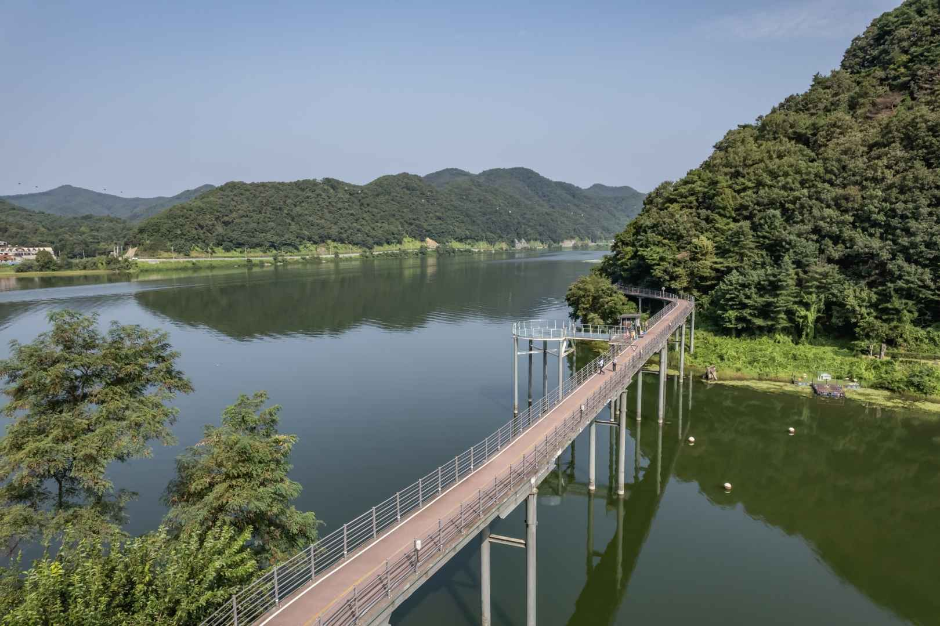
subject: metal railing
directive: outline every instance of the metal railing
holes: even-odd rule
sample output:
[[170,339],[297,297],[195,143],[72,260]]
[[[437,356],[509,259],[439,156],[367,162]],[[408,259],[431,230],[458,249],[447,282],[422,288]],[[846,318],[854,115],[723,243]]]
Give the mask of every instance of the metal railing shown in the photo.
[[553,435],[524,456],[520,467],[511,464],[504,477],[495,479],[493,487],[477,492],[476,509],[472,500],[460,504],[459,515],[453,510],[426,532],[421,551],[404,548],[382,568],[365,577],[341,598],[332,603],[328,614],[318,616],[317,625],[351,624],[391,593],[394,588],[418,570],[432,547],[439,551],[469,524],[500,504],[500,498],[529,476],[553,445],[572,432],[567,425],[594,415],[606,401],[598,404],[600,397],[609,392],[613,384],[621,384],[638,360],[648,358],[655,350],[660,335],[667,336],[675,327],[652,329],[659,321],[677,306],[672,300],[649,320],[651,341],[641,349],[629,352],[630,346],[611,346],[611,351],[599,356],[488,437],[376,506],[320,539],[288,560],[275,566],[240,591],[201,624],[208,626],[250,624],[278,606],[287,597],[357,551],[398,526],[405,517],[421,509],[443,492],[470,475],[537,423],[566,397],[597,373],[600,360],[630,352],[628,359],[589,399],[584,411],[573,412]]

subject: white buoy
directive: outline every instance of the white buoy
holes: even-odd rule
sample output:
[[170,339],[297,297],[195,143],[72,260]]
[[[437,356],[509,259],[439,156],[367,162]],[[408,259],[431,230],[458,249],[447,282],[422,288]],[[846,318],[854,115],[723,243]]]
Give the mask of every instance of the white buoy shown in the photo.
[[788,430],[788,434],[792,436],[793,435],[795,434],[795,428],[791,427]]
[[690,436],[687,441],[689,445],[694,445],[695,443],[695,438]]
[[724,488],[726,492],[730,492],[732,490],[732,486],[731,483],[727,482],[725,483],[724,484]]

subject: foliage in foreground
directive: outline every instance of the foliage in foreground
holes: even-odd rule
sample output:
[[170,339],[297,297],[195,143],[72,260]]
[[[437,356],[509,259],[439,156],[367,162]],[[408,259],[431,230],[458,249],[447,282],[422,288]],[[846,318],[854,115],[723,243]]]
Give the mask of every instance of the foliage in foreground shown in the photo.
[[[174,365],[178,357],[162,333],[114,323],[105,335],[97,331],[97,318],[68,311],[50,313],[51,329],[29,344],[12,343],[10,359],[0,362],[0,375],[7,381],[5,414],[13,420],[0,440],[0,535],[13,552],[21,539],[43,539],[48,553],[25,572],[19,572],[19,561],[0,571],[0,624],[194,624],[229,598],[232,592],[252,579],[257,570],[315,540],[317,521],[313,513],[299,512],[290,504],[302,487],[287,478],[289,453],[297,437],[277,433],[277,406],[265,409],[266,393],[244,396],[225,410],[221,428],[207,427],[205,440],[179,458],[179,474],[168,489],[171,508],[161,529],[130,540],[123,532],[124,505],[134,494],[114,490],[105,470],[111,463],[150,455],[150,440],[174,441],[170,428],[177,411],[165,405],[176,393],[191,391],[190,383]],[[50,545],[59,546],[55,558],[48,555]]]
[[189,531],[176,539],[164,528],[140,537],[112,544],[109,549],[98,539],[82,539],[76,544],[66,544],[53,559],[47,555],[37,560],[22,577],[12,568],[0,572],[0,615],[4,626],[44,626],[53,624],[65,626],[145,624],[178,625],[198,623],[254,576],[258,567],[246,544],[251,534],[249,529],[239,532],[225,524]]
[[172,507],[167,517],[171,525],[187,529],[229,524],[241,531],[253,529],[252,542],[255,552],[265,561],[283,559],[316,541],[318,521],[312,512],[299,512],[290,502],[300,494],[302,487],[287,476],[291,466],[288,461],[297,436],[279,434],[277,430],[279,406],[263,408],[267,398],[266,392],[257,392],[251,397],[242,394],[235,404],[224,409],[221,427],[206,426],[204,439],[177,459],[177,476],[168,487],[164,501]]
[[86,531],[96,535],[109,534],[118,528],[124,493],[115,494],[105,473],[109,463],[150,456],[149,441],[158,440],[165,444],[175,441],[170,428],[178,412],[164,404],[177,394],[190,392],[191,384],[175,366],[179,354],[171,349],[165,333],[114,323],[104,335],[97,328],[97,317],[59,310],[48,315],[53,327],[28,345],[12,341],[10,358],[0,362],[0,375],[8,385],[3,391],[8,398],[2,413],[12,420],[0,442],[0,503],[0,539],[14,546],[28,529],[39,533],[81,523]]

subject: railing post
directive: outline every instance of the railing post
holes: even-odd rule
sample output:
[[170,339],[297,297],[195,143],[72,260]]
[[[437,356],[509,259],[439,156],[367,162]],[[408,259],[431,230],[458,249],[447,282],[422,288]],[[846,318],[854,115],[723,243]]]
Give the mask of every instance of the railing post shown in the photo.
[[475,446],[471,446],[471,471],[472,473],[475,469],[475,458],[474,460],[475,452]]
[[347,556],[348,548],[347,524],[343,524],[343,554],[344,558]]
[[372,517],[373,535],[374,540],[377,536],[377,526],[376,507],[372,507]]
[[454,459],[455,465],[455,483],[460,481],[459,480],[459,455]]
[[396,518],[399,523],[401,520],[400,496],[400,492],[396,492]]
[[232,597],[232,604],[233,618],[234,626],[238,626],[238,613],[236,597],[234,594]]
[[460,507],[460,520],[459,529],[461,533],[463,533],[464,521],[464,506],[462,501],[461,500]]
[[315,557],[314,546],[312,543],[310,546],[310,572],[311,580],[313,580],[315,576]]
[[442,530],[443,526],[442,521],[439,517],[438,524],[439,528],[438,529],[438,542],[439,552],[442,552],[443,548],[442,537]]
[[483,519],[483,515],[482,494],[482,489],[478,489],[478,504],[479,516],[481,520]]
[[276,606],[279,606],[279,595],[278,572],[278,568],[275,564],[273,571],[274,593]]
[[385,566],[385,570],[386,592],[386,597],[390,599],[390,583],[389,562],[386,558]]
[[439,466],[438,471],[438,493],[439,495],[442,491],[442,466]]
[[419,479],[419,510],[423,505],[423,477]]

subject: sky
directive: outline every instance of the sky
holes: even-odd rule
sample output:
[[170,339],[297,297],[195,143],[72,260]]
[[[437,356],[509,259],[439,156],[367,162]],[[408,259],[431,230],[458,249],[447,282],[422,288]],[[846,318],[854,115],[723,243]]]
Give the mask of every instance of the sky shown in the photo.
[[0,0],[0,194],[28,193],[67,184],[128,196],[170,195],[206,183],[292,180],[331,177],[362,185],[382,175],[408,172],[421,175],[450,166],[477,172],[494,167],[529,167],[548,177],[584,186],[598,182],[649,191],[664,180],[675,180],[702,162],[727,130],[752,121],[791,94],[805,91],[814,75],[836,69],[847,46],[878,15],[899,5],[900,0],[622,0],[618,2],[408,1],[331,2],[303,1],[75,2]]

